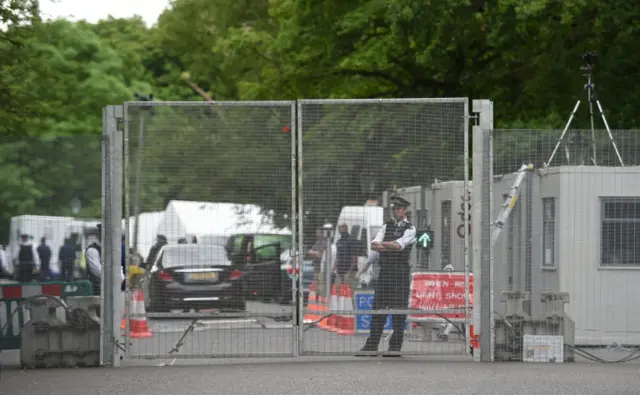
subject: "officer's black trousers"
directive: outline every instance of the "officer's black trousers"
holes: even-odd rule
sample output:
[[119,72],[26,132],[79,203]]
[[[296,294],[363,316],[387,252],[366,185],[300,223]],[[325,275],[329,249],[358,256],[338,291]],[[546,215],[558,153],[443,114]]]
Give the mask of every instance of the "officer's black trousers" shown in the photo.
[[33,272],[35,268],[35,264],[32,262],[19,262],[17,270],[17,281],[22,282],[31,282],[34,280],[34,276]]
[[[388,309],[407,309],[408,305],[410,281],[410,270],[408,265],[398,265],[390,267],[382,267],[376,284],[374,298],[373,310]],[[387,316],[386,314],[374,314],[371,321],[370,334],[364,348],[365,351],[376,351],[378,347]],[[403,343],[406,315],[402,314],[394,314],[392,317],[393,333],[390,340],[389,351],[400,351]]]
[[61,267],[61,277],[62,281],[69,282],[73,281],[74,262],[70,261],[72,262],[62,262]]

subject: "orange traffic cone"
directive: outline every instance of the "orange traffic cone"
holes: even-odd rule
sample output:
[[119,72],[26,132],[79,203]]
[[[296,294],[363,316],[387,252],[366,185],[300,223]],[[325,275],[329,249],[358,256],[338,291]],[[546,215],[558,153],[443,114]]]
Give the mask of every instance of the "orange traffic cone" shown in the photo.
[[[326,297],[319,296],[318,299],[319,301],[317,306],[319,314],[319,319],[326,316],[329,309],[328,305],[328,301]],[[318,323],[318,327],[324,328],[328,326],[327,325],[328,318],[325,318]]]
[[470,325],[469,329],[470,339],[470,344],[472,348],[472,349],[476,349],[480,348],[480,342],[479,335],[475,334],[474,333],[474,326]]
[[[149,329],[146,317],[133,317],[129,319],[130,327],[130,338],[147,338],[152,337],[152,333]],[[140,289],[135,289],[133,293],[131,310],[133,314],[145,314],[144,295]]]
[[120,327],[122,330],[126,329],[127,322],[126,321],[126,309],[123,309],[122,318]]
[[[346,284],[342,283],[339,288],[338,295],[337,310],[341,312],[344,311],[345,309],[345,285]],[[342,313],[338,313],[335,317],[334,325],[328,328],[331,332],[338,332],[342,325],[343,316]]]
[[345,289],[344,304],[343,308],[346,312],[342,317],[341,321],[341,325],[337,333],[343,335],[355,335],[355,317],[349,313],[353,311],[353,299],[351,290],[349,285],[345,283]]
[[322,317],[317,313],[320,311],[320,307],[317,303],[317,299],[315,283],[313,281],[310,286],[308,301],[307,305],[305,309],[304,322],[305,324],[309,324],[315,322]]
[[[335,283],[331,289],[331,297],[329,302],[329,306],[328,310],[334,312],[339,309],[339,300],[336,291]],[[332,315],[326,320],[327,322],[325,328],[330,330],[336,326],[338,316],[334,313],[329,313]]]

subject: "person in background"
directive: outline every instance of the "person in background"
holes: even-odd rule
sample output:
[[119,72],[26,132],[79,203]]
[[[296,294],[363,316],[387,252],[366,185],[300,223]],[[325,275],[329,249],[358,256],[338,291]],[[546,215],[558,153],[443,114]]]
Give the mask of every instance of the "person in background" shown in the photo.
[[126,283],[126,251],[125,236],[123,233],[121,243],[121,269],[123,274],[123,278],[121,284],[121,291],[125,291]]
[[39,281],[42,282],[46,282],[51,280],[50,265],[52,254],[50,247],[47,245],[45,236],[40,239],[40,244],[37,248],[37,253],[41,263]]
[[156,243],[151,247],[147,256],[147,259],[143,268],[147,267],[151,268],[158,254],[162,247],[168,243],[166,237],[160,234],[161,235],[157,235]]
[[60,264],[61,280],[65,282],[70,282],[74,280],[73,276],[74,272],[74,265],[76,257],[76,254],[72,244],[70,238],[65,238],[63,246],[60,247],[58,256],[58,260]]
[[4,247],[0,245],[0,279],[11,279],[13,276],[13,266],[10,261],[7,257]]
[[317,228],[316,231],[316,241],[314,245],[309,249],[307,253],[311,259],[313,263],[314,267],[314,282],[317,287],[317,292],[324,296],[324,279],[321,272],[322,260],[323,255],[325,252],[327,244],[324,234],[323,228]]
[[379,252],[372,250],[369,256],[368,261],[364,267],[358,272],[357,277],[360,278],[371,266],[372,268],[371,279],[368,285],[362,282],[364,288],[369,287],[367,288],[375,289],[377,280],[379,273],[380,269],[379,264]]
[[333,268],[336,275],[334,283],[337,287],[343,283],[348,283],[353,290],[354,284],[351,283],[355,276],[355,271],[357,271],[357,259],[359,246],[356,240],[351,237],[349,233],[348,224],[344,223],[339,226],[339,230],[341,237],[336,243],[336,257]]
[[32,243],[28,234],[20,234],[20,246],[15,251],[13,259],[14,261],[17,282],[32,282],[34,279],[34,274],[40,272],[40,260],[36,248]]
[[[101,224],[97,224],[97,239],[90,245],[89,245],[85,251],[87,265],[88,279],[92,283],[93,293],[96,296],[101,295],[101,284],[103,269],[103,265],[101,259],[101,247],[100,243],[101,237]],[[124,273],[121,269],[121,281],[125,281]]]

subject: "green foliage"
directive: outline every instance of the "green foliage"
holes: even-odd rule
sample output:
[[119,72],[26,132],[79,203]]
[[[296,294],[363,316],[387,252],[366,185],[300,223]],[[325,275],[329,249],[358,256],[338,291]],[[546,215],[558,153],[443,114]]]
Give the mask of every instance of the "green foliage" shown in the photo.
[[[640,101],[637,46],[640,35],[640,8],[620,0],[515,1],[453,0],[344,0],[174,0],[152,29],[140,19],[106,19],[95,24],[39,20],[37,0],[0,1],[0,6],[0,61],[0,214],[3,224],[17,214],[69,214],[70,199],[79,197],[86,216],[100,215],[100,151],[101,113],[103,106],[133,99],[135,93],[152,93],[160,100],[180,101],[223,100],[275,100],[305,98],[368,98],[455,97],[486,98],[494,100],[496,127],[523,130],[495,132],[496,171],[507,172],[524,160],[540,164],[548,159],[578,97],[584,99],[580,55],[590,50],[598,54],[595,78],[608,121],[616,129],[639,127],[640,117],[635,109]],[[160,107],[151,112],[129,107],[131,192],[138,192],[133,179],[139,166],[141,171],[139,192],[142,211],[161,210],[172,199],[257,203],[280,214],[291,214],[291,135],[282,131],[292,123],[289,108],[199,107]],[[460,126],[443,119],[463,119],[461,109],[412,105],[379,107],[331,105],[304,108],[304,206],[311,226],[335,216],[342,205],[357,205],[389,188],[462,178],[463,133]],[[636,133],[616,133],[625,163],[636,163],[639,145]],[[606,134],[597,138],[598,155],[608,164],[616,163]],[[588,128],[588,110],[584,103],[572,127]],[[142,117],[146,125],[142,149],[138,133]]]

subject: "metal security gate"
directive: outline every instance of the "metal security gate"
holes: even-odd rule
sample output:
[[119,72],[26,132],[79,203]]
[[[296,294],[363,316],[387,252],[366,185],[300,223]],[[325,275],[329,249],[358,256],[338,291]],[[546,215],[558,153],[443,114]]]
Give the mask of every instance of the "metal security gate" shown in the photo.
[[[104,223],[105,309],[113,311],[113,320],[104,319],[103,360],[116,366],[122,351],[127,358],[229,358],[353,354],[364,344],[373,298],[371,276],[345,278],[332,297],[331,268],[324,264],[328,255],[330,264],[334,263],[335,247],[327,247],[319,257],[308,253],[319,240],[314,238],[338,232],[338,224],[347,223],[350,233],[362,243],[356,261],[359,270],[366,266],[370,252],[368,248],[382,222],[391,216],[385,199],[394,191],[417,185],[437,189],[449,182],[458,183],[464,197],[469,193],[469,99],[301,100],[296,102],[130,102],[105,108],[103,166]],[[421,230],[426,223],[435,244],[451,246],[451,251],[423,250],[417,255],[428,264],[413,265],[413,276],[423,276],[423,283],[431,287],[426,292],[448,291],[437,278],[435,282],[424,283],[424,278],[441,271],[445,261],[454,264],[449,285],[457,287],[455,307],[422,303],[417,309],[391,311],[392,314],[410,315],[403,348],[403,354],[458,355],[468,353],[471,298],[472,293],[470,236],[465,231],[459,239],[453,226],[440,214],[421,209],[409,214]],[[128,274],[133,266],[146,266],[146,274],[129,278],[127,294],[120,291],[121,236],[127,248]],[[451,196],[450,217],[461,218],[462,229],[470,229],[470,208],[464,205],[458,214],[455,208],[459,196]],[[435,334],[454,328],[447,342]],[[379,350],[386,350],[388,331],[384,335]],[[233,290],[224,294],[213,292],[221,287]],[[125,178],[121,191],[115,179]],[[451,236],[452,242],[440,243],[439,239]],[[166,243],[161,249],[154,247],[159,242]]]
[[[392,315],[401,321],[408,313],[402,354],[459,355],[468,353],[469,303],[470,299],[468,237],[465,231],[462,241],[457,244],[459,261],[453,263],[458,272],[441,278],[440,256],[431,256],[429,267],[412,265],[414,282],[427,286],[426,292],[415,291],[425,297],[425,302],[412,303],[413,309],[372,310],[373,285],[367,263],[373,257],[369,245],[390,214],[382,197],[384,191],[419,185],[432,187],[443,182],[459,180],[461,195],[468,193],[468,139],[469,111],[467,98],[444,99],[338,100],[302,100],[298,102],[298,153],[303,169],[298,172],[299,250],[312,256],[305,257],[305,262],[314,262],[313,287],[301,277],[300,288],[308,288],[311,296],[300,305],[304,322],[299,328],[299,353],[307,355],[353,355],[364,346],[373,314]],[[447,305],[430,305],[428,292],[449,292],[443,284],[453,287],[456,280],[462,302],[458,309],[449,309]],[[344,258],[336,246],[343,225],[357,251]],[[389,338],[393,339],[391,320],[387,320],[379,351],[386,352]],[[433,212],[426,215],[419,223],[431,224],[436,238],[446,237],[434,222]],[[449,322],[455,328],[447,339],[436,334],[445,331]],[[463,210],[463,229],[469,229],[467,206]],[[314,257],[310,250],[323,245],[323,252]],[[410,209],[415,224],[419,227],[417,215]],[[358,269],[349,272],[349,259]],[[437,284],[429,284],[429,278],[436,278]],[[419,306],[422,314],[414,314]]]
[[144,262],[147,273],[132,280],[126,299],[125,349],[127,358],[206,358],[288,356],[294,355],[295,289],[293,277],[283,265],[290,263],[297,230],[293,194],[292,150],[295,133],[295,102],[141,102],[124,103],[125,162],[125,243],[130,247],[129,256],[133,261]]

